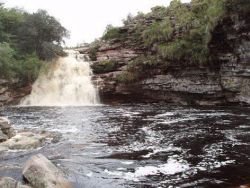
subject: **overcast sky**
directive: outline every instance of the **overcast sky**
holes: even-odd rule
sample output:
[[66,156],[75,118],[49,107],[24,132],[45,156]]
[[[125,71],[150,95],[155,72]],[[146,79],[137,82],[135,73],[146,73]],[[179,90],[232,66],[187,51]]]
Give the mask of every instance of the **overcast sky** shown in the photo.
[[[69,46],[75,45],[84,42],[90,42],[102,35],[107,25],[111,24],[115,26],[119,26],[122,25],[122,19],[126,18],[129,13],[132,13],[134,16],[138,11],[145,12],[150,11],[150,8],[157,5],[162,5],[167,6],[171,0],[0,0],[2,2],[4,2],[6,7],[17,7],[22,8],[30,12],[38,11],[36,10],[40,9],[44,9],[48,11],[50,15],[55,16],[62,24],[65,27],[70,31],[71,37],[66,41]],[[182,0],[182,2],[188,2],[191,0]]]

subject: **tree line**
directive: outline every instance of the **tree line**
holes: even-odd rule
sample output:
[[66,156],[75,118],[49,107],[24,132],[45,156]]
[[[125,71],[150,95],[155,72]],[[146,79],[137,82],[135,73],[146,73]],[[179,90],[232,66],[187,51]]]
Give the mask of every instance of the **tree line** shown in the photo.
[[69,36],[69,32],[63,27],[57,19],[50,15],[44,10],[39,10],[34,13],[29,13],[21,9],[15,8],[5,8],[1,2],[0,7],[0,78],[10,79],[18,79],[20,84],[25,84],[32,83],[37,78],[39,71],[46,61],[49,61],[57,57],[66,55],[63,50],[62,45],[64,41],[64,38]]

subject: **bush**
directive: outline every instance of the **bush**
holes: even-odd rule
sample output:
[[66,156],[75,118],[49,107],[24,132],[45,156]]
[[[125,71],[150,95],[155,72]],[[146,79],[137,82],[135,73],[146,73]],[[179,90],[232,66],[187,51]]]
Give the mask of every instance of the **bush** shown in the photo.
[[42,61],[40,61],[36,54],[30,54],[32,55],[28,55],[21,60],[19,60],[13,68],[17,74],[17,76],[20,80],[21,85],[22,84],[33,83],[37,78],[39,74],[40,70],[42,66]]
[[131,72],[127,71],[124,72],[116,77],[116,81],[119,83],[128,84],[135,82],[137,79],[138,81],[137,75]]
[[102,38],[104,40],[108,40],[112,39],[119,38],[122,36],[120,32],[120,29],[116,27],[111,26],[113,25],[108,25],[104,34]]
[[113,60],[106,60],[104,61],[99,62],[95,63],[94,62],[91,66],[93,71],[93,73],[98,74],[99,74],[115,71],[118,67],[118,62],[117,62]]
[[40,69],[42,65],[42,63],[35,54],[28,55],[19,59],[14,59],[15,51],[11,48],[10,48],[9,44],[5,43],[1,43],[0,46],[0,73],[1,77],[9,79],[13,79],[17,78],[22,84],[31,83],[37,78]]
[[97,59],[97,52],[99,47],[95,47],[97,46],[90,48],[89,55],[90,60],[92,61],[96,61]]
[[155,22],[150,26],[142,32],[142,36],[145,46],[151,47],[152,46],[157,43],[161,43],[163,41],[169,40],[171,37],[173,33],[173,29],[169,20],[167,19],[162,22]]
[[13,72],[13,67],[16,62],[16,60],[14,58],[14,51],[10,46],[8,43],[0,43],[0,77],[5,78],[9,78],[13,77],[14,71]]
[[159,61],[158,57],[153,55],[143,55],[130,62],[129,63],[126,71],[117,77],[117,81],[121,83],[131,83],[137,81],[138,81],[143,78],[150,76],[152,74],[151,70],[155,70],[153,69],[158,66],[160,62]]

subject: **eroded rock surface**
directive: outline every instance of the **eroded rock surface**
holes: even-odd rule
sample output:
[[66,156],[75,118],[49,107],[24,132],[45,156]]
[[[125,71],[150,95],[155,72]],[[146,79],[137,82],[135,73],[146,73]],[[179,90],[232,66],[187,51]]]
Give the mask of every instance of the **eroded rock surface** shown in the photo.
[[18,182],[15,180],[9,177],[0,177],[0,188],[32,188],[29,186],[21,184],[23,183]]
[[[136,24],[126,25],[119,28],[120,32],[126,37],[100,41],[96,50],[96,60],[91,63],[95,64],[99,64],[105,61],[115,61],[119,66],[109,72],[96,73],[93,77],[93,81],[99,90],[102,101],[113,101],[117,99],[131,99],[130,102],[164,101],[189,105],[199,105],[250,104],[250,20],[248,14],[236,10],[232,15],[227,15],[215,28],[212,33],[211,41],[208,48],[217,59],[209,65],[204,65],[200,66],[196,63],[174,62],[168,59],[168,68],[162,68],[161,66],[155,67],[150,70],[151,74],[145,73],[140,79],[129,84],[120,83],[117,78],[124,72],[131,61],[142,54],[155,54],[151,49],[145,49],[141,43],[132,40],[131,37],[135,32],[134,28]],[[148,25],[154,22],[155,18],[147,18],[143,17],[138,22]],[[87,46],[78,50],[82,53],[89,55],[91,46]]]
[[70,182],[66,179],[65,178],[63,173],[51,162],[45,157],[43,155],[39,154],[34,156],[33,156],[28,160],[24,166],[23,171],[22,173],[24,178],[32,187],[39,188],[72,188],[72,186]]
[[56,133],[42,132],[43,133],[24,132],[18,132],[15,136],[0,144],[0,150],[1,148],[1,147],[6,148],[13,150],[21,150],[34,149],[40,147],[44,145],[46,141],[52,142],[56,142],[60,139],[60,135]]
[[0,142],[3,142],[13,137],[14,135],[15,137],[15,132],[13,128],[10,123],[10,122],[7,118],[1,117],[0,118]]

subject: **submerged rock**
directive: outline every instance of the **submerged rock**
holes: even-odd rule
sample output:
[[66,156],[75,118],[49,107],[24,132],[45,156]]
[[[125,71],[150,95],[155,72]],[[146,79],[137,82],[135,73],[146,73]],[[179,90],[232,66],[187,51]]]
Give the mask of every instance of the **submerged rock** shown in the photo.
[[0,188],[31,188],[31,187],[24,185],[23,185],[19,182],[18,182],[15,180],[9,177],[3,177],[1,178],[0,179]]
[[72,188],[72,187],[71,183],[67,180],[65,178],[62,172],[51,162],[44,156],[40,154],[33,156],[28,160],[24,166],[23,171],[22,173],[24,178],[32,187],[39,188]]

